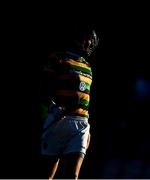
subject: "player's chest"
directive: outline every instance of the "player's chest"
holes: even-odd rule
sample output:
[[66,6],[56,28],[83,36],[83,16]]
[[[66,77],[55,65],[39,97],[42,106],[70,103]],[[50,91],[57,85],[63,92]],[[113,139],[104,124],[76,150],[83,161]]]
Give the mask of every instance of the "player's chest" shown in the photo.
[[60,75],[67,74],[73,76],[78,76],[76,77],[81,76],[87,77],[91,79],[92,79],[92,71],[90,66],[84,63],[79,62],[71,59],[72,60],[68,60],[63,62],[59,65],[59,70],[58,74]]

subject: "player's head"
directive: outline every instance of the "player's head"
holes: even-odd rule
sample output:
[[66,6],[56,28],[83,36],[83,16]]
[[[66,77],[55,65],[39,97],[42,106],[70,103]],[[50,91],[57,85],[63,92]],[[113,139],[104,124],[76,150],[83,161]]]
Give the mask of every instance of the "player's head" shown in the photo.
[[99,39],[97,35],[95,30],[93,29],[91,30],[87,30],[83,32],[84,31],[79,32],[76,36],[75,43],[82,53],[86,55],[86,56],[90,56],[95,50],[98,45],[99,41]]

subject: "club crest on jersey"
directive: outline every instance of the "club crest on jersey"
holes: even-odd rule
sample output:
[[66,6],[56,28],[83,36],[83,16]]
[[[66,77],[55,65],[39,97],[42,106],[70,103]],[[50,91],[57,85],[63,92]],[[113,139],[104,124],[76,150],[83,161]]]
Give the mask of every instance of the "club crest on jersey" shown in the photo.
[[86,89],[86,83],[82,81],[83,82],[80,82],[79,88],[81,91],[85,91]]

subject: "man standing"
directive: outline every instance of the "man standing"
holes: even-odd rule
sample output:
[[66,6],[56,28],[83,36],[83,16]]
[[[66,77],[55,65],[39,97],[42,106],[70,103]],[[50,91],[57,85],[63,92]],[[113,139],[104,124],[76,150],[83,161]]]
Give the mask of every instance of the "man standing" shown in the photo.
[[76,38],[72,47],[70,46],[69,51],[56,53],[50,55],[48,63],[44,68],[44,70],[50,78],[52,78],[54,83],[49,85],[53,90],[52,100],[49,106],[48,116],[44,122],[42,138],[41,139],[41,154],[48,158],[49,164],[49,179],[52,179],[54,176],[58,167],[59,161],[62,160],[64,165],[64,174],[62,174],[62,178],[78,179],[80,169],[88,147],[90,142],[90,126],[88,121],[89,115],[88,111],[90,99],[90,88],[92,81],[92,71],[88,59],[94,51],[98,45],[99,40],[95,31],[96,30],[88,30],[78,34]]

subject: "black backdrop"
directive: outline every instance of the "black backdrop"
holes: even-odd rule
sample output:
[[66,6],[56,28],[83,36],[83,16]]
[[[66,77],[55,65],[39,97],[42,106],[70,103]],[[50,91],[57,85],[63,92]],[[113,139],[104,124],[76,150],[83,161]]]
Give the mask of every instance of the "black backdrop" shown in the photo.
[[48,53],[65,47],[68,39],[73,36],[77,29],[83,26],[95,26],[101,39],[101,43],[96,52],[92,57],[93,63],[94,80],[91,92],[91,104],[90,109],[91,115],[90,119],[92,139],[83,168],[81,172],[81,177],[86,178],[103,178],[107,177],[112,178],[125,177],[124,172],[129,179],[131,172],[135,167],[131,165],[131,171],[126,172],[126,164],[120,171],[118,168],[116,174],[111,173],[116,161],[114,163],[106,173],[104,168],[109,161],[119,159],[121,163],[127,164],[132,160],[137,160],[142,164],[139,176],[134,176],[143,178],[148,167],[149,169],[149,154],[150,144],[148,136],[149,105],[150,100],[148,96],[140,101],[136,98],[135,87],[136,78],[141,77],[145,79],[150,80],[148,64],[149,55],[147,42],[149,41],[149,29],[145,19],[146,15],[144,17],[127,14],[123,11],[104,10],[101,5],[97,11],[95,4],[93,10],[80,8],[79,11],[65,8],[65,12],[61,9],[57,8],[52,13],[52,7],[45,12],[41,11],[35,7],[27,12],[20,9],[18,13],[9,14],[4,22],[2,38],[1,83],[1,154],[1,158],[0,162],[2,166],[0,174],[1,178],[44,178],[47,166],[42,163],[39,151],[39,142],[41,129],[40,108],[40,95],[39,91],[42,73],[41,68],[46,59]]

